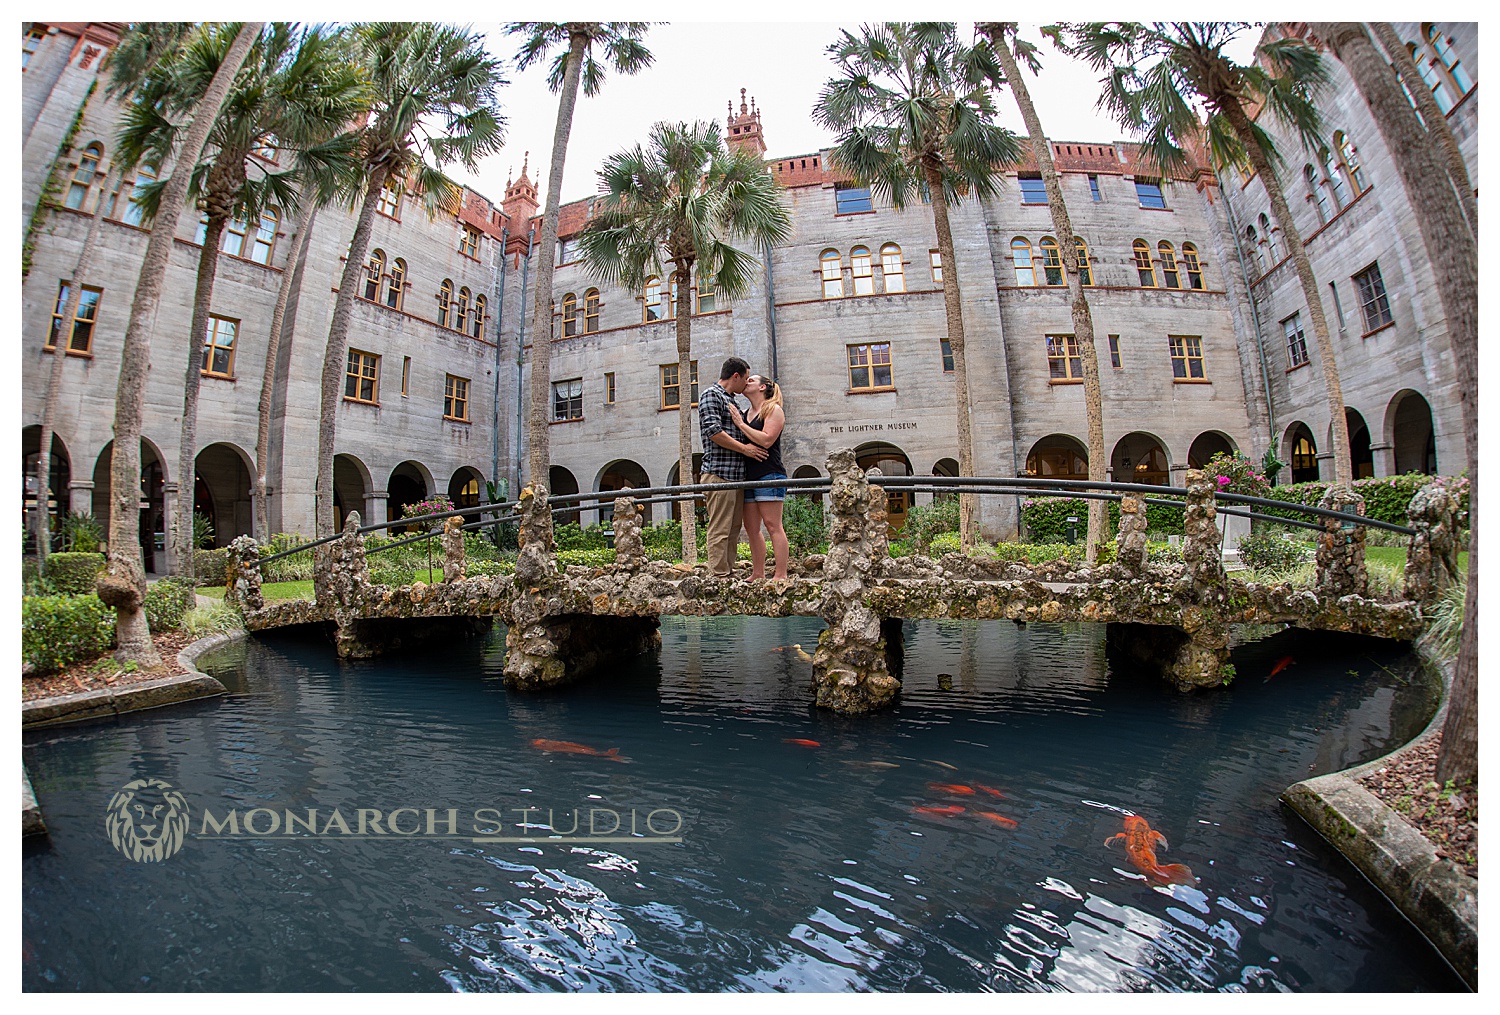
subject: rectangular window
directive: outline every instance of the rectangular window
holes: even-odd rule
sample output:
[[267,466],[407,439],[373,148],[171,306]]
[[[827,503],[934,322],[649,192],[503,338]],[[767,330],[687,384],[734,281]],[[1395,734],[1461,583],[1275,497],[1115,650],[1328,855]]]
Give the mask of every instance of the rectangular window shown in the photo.
[[1346,324],[1337,287],[1335,282],[1330,281],[1329,285],[1335,308],[1338,322],[1341,330],[1345,328]]
[[1088,178],[1091,196],[1094,202],[1101,202],[1102,199],[1097,175],[1090,174]]
[[[67,349],[68,353],[91,354],[92,333],[102,292],[99,288],[84,286],[74,319]],[[54,349],[62,324],[62,316],[70,297],[70,282],[62,281],[60,287],[45,348]]]
[[943,275],[940,250],[929,250],[929,257],[933,283],[943,283]]
[[706,276],[700,275],[697,282],[697,298],[698,302],[697,313],[702,314],[714,312],[716,308],[715,285],[715,277],[711,274]]
[[205,339],[201,371],[206,376],[233,378],[234,345],[239,321],[210,315]]
[[1083,376],[1076,337],[1071,334],[1065,335],[1045,335],[1050,380],[1055,382],[1068,381],[1081,381]]
[[378,404],[379,356],[365,352],[349,349],[346,367],[345,399],[370,404]]
[[1166,209],[1166,205],[1161,185],[1155,181],[1148,181],[1137,179],[1135,183],[1140,208]]
[[[680,364],[673,363],[660,365],[661,391],[661,406],[663,410],[680,408]],[[690,388],[691,406],[696,407],[698,403],[699,390],[698,361],[694,360],[690,362]]]
[[579,246],[577,237],[558,241],[556,252],[557,261],[558,265],[570,263],[578,259],[579,255]]
[[1387,325],[1393,320],[1381,274],[1377,262],[1353,277],[1364,316],[1365,330],[1367,334]]
[[839,184],[835,186],[836,214],[847,214],[873,211],[873,205],[869,188],[843,184]]
[[1112,369],[1122,369],[1122,363],[1118,335],[1108,335],[1108,344],[1110,353],[1111,365]]
[[479,235],[478,230],[471,227],[463,227],[460,239],[459,252],[471,258],[478,259]]
[[255,236],[251,243],[251,249],[247,256],[250,260],[263,265],[269,265],[277,233],[278,217],[276,213],[268,210],[262,214]]
[[1021,201],[1022,205],[1039,204],[1043,205],[1047,204],[1047,198],[1044,180],[1039,176],[1019,176],[1019,181],[1021,192]]
[[615,378],[616,376],[614,372],[606,372],[604,375],[605,391],[605,404],[615,404],[616,400]]
[[23,70],[28,66],[31,56],[35,53],[45,36],[45,30],[38,28],[32,28],[23,39]]
[[1201,336],[1168,335],[1174,380],[1200,380],[1205,379],[1201,340]]
[[411,361],[411,357],[408,356],[403,358],[403,364],[401,382],[401,397],[409,397],[409,388]]
[[469,422],[469,379],[448,374],[445,381],[444,417],[449,420]]
[[1289,368],[1300,366],[1308,362],[1308,357],[1303,329],[1300,320],[1299,312],[1282,321],[1287,347]]
[[851,390],[878,390],[893,387],[890,343],[848,345],[849,385]]
[[553,383],[553,400],[554,406],[553,421],[562,421],[583,419],[583,399],[581,378]]
[[378,200],[377,211],[381,214],[394,219],[399,219],[401,192],[400,184],[393,186],[387,183],[382,189]]
[[955,369],[954,365],[953,354],[950,340],[946,336],[940,340],[943,366],[944,373],[951,373]]

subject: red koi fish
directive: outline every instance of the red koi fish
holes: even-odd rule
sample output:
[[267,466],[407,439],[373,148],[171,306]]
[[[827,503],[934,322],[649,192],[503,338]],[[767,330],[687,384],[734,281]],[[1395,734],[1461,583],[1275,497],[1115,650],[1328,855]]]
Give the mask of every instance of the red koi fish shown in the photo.
[[985,811],[977,811],[976,813],[981,817],[1007,828],[1015,828],[1018,824],[1017,820],[993,812]]
[[1289,656],[1285,656],[1277,662],[1265,679],[1267,682],[1278,673],[1295,663],[1294,657]]
[[975,788],[995,798],[1002,799],[1006,799],[1005,795],[998,790],[985,785],[976,783]]
[[532,747],[547,753],[566,753],[605,758],[609,760],[628,763],[628,759],[619,755],[619,748],[612,748],[602,751],[596,748],[572,742],[543,739],[534,739],[531,743]]
[[963,813],[966,808],[960,805],[933,806],[923,805],[913,806],[913,813],[945,817],[951,817]]
[[783,742],[811,748],[821,747],[820,742],[808,739],[794,738],[784,738]]
[[1169,848],[1166,838],[1158,831],[1152,829],[1146,819],[1137,815],[1126,815],[1124,819],[1124,831],[1111,836],[1103,843],[1107,848],[1117,839],[1124,840],[1127,855],[1133,865],[1156,884],[1178,884],[1191,885],[1196,880],[1190,869],[1182,864],[1159,865],[1155,852],[1157,845],[1164,851]]
[[966,785],[930,783],[928,785],[929,791],[951,795],[971,796],[975,794],[974,788]]

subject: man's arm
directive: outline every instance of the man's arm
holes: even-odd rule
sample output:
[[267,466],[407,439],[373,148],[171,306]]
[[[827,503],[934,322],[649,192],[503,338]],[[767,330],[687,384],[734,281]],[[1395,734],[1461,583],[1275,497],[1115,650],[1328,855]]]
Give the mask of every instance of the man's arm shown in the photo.
[[729,422],[725,417],[725,411],[728,395],[720,396],[714,394],[700,400],[700,422],[702,439],[757,460],[763,460],[769,455],[765,449],[736,440],[727,431]]
[[738,452],[758,461],[765,460],[769,453],[767,449],[752,444],[748,444],[735,440],[728,435],[726,431],[721,430],[710,435],[712,442],[727,449]]

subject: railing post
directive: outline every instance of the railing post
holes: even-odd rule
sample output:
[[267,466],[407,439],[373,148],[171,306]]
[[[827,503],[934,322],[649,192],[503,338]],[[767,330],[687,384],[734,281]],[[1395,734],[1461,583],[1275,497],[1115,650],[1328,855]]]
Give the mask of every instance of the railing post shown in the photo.
[[1139,575],[1146,567],[1148,560],[1147,531],[1147,514],[1143,496],[1127,493],[1121,496],[1119,530],[1117,536],[1116,564],[1133,576]]
[[523,488],[518,499],[519,530],[518,539],[520,546],[515,576],[518,588],[524,590],[555,578],[557,574],[553,552],[553,524],[548,502],[548,492],[546,486],[538,481]]
[[1185,487],[1188,492],[1185,506],[1183,559],[1196,591],[1201,595],[1211,589],[1221,588],[1225,582],[1221,553],[1221,536],[1216,523],[1215,495],[1217,487],[1214,477],[1202,470],[1191,469],[1186,472]]
[[1404,592],[1407,598],[1428,608],[1447,587],[1460,579],[1457,558],[1459,500],[1442,481],[1435,480],[1422,487],[1414,494],[1407,508],[1407,517],[1416,532],[1410,537],[1404,575]]
[[262,580],[258,558],[258,546],[254,538],[248,535],[241,535],[232,540],[227,553],[225,603],[243,612],[263,609]]
[[442,533],[440,538],[444,556],[443,561],[444,584],[465,581],[465,549],[464,534],[461,530],[464,523],[464,517],[455,515],[444,520]]
[[616,566],[621,569],[636,570],[643,566],[647,560],[642,535],[642,513],[634,498],[628,496],[614,499],[613,509],[614,548],[616,553]]
[[369,585],[369,574],[366,562],[363,536],[358,532],[361,522],[359,512],[350,512],[339,539],[315,549],[315,597],[319,606],[351,608],[357,604],[359,587]]
[[[1368,576],[1365,566],[1366,528],[1362,526],[1325,517],[1316,542],[1316,590],[1320,596],[1335,598],[1351,594],[1365,596],[1368,589]],[[1363,515],[1365,508],[1364,499],[1347,486],[1334,485],[1325,490],[1318,507]]]

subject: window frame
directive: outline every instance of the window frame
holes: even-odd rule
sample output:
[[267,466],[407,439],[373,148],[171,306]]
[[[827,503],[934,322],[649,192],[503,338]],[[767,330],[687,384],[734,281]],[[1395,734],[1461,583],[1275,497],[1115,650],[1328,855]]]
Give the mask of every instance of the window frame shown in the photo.
[[23,38],[23,61],[22,68],[23,72],[28,68],[30,59],[39,49],[41,43],[46,37],[46,30],[38,28],[31,28]]
[[600,293],[597,287],[592,287],[584,292],[584,334],[598,333],[599,328]]
[[1182,288],[1181,283],[1181,274],[1178,266],[1175,248],[1169,241],[1162,240],[1158,245],[1158,256],[1161,266],[1161,274],[1164,288],[1177,290]]
[[561,305],[561,312],[563,337],[573,337],[578,334],[578,301],[577,294],[573,292],[566,292],[563,297]]
[[869,187],[846,183],[840,183],[834,185],[835,207],[835,216],[874,213],[873,197]]
[[1304,330],[1300,320],[1300,311],[1294,313],[1281,321],[1288,360],[1287,371],[1306,365],[1309,361]]
[[1203,275],[1203,265],[1195,244],[1188,242],[1183,242],[1181,253],[1181,261],[1182,267],[1187,276],[1189,290],[1200,291],[1207,291]]
[[[643,323],[653,323],[668,319],[662,314],[663,292],[663,283],[660,277],[652,275],[645,280],[642,299]],[[652,307],[656,308],[654,317],[652,313]]]
[[1363,168],[1356,146],[1344,131],[1337,131],[1334,135],[1334,145],[1339,165],[1352,192],[1356,198],[1371,188],[1364,175]]
[[389,308],[401,312],[404,301],[405,281],[407,266],[404,259],[397,257],[392,260],[389,272],[386,277],[384,297],[384,305]]
[[1096,203],[1102,203],[1102,193],[1099,184],[1097,174],[1089,174],[1088,179],[1092,200]]
[[[680,410],[680,362],[673,362],[659,365],[659,392],[660,396],[659,411]],[[699,381],[698,360],[694,359],[690,361],[689,385],[690,389],[690,408],[698,407]],[[669,403],[667,393],[668,389],[676,391],[675,400]],[[671,382],[667,371],[671,371]]]
[[[234,363],[236,344],[241,320],[210,313],[202,349],[201,376],[220,379],[235,380]],[[227,352],[227,362],[223,371],[212,369],[217,355],[220,351]],[[231,325],[227,344],[221,345],[217,340],[220,334],[220,324]]]
[[454,330],[467,334],[469,321],[472,296],[471,292],[467,286],[461,286],[457,294]]
[[404,398],[409,397],[410,374],[411,362],[412,358],[406,355],[403,359],[400,396]]
[[440,285],[437,295],[438,309],[438,324],[445,329],[451,329],[451,322],[453,318],[454,290],[453,282],[449,279],[445,278]]
[[[1477,83],[1469,72],[1462,67],[1462,60],[1455,51],[1452,38],[1441,31],[1435,23],[1426,23],[1425,40],[1427,46],[1436,56],[1444,74],[1452,85],[1457,95],[1455,105],[1467,95]],[[1462,72],[1462,80],[1458,75]]]
[[941,286],[944,281],[943,267],[941,260],[941,253],[940,249],[929,249],[929,264],[933,283]]
[[608,405],[612,405],[616,404],[616,373],[613,371],[604,372],[605,397],[604,404]]
[[1046,286],[1067,286],[1058,242],[1052,236],[1043,236],[1039,244],[1042,255],[1042,270]]
[[852,247],[850,251],[851,265],[851,287],[853,296],[865,296],[874,294],[874,264],[873,257],[869,248],[863,244]]
[[[64,199],[64,206],[70,209],[83,211],[88,201],[104,152],[102,143],[96,140],[86,146],[80,155],[78,165],[70,179],[68,191]],[[74,194],[78,195],[77,204],[74,203]]]
[[[1151,255],[1151,250],[1147,242],[1140,238],[1133,240],[1132,249],[1136,269],[1138,273],[1139,287],[1144,288],[1159,288],[1155,267]],[[1148,274],[1151,281],[1146,281]]]
[[[893,360],[890,341],[883,342],[846,343],[846,351],[849,380],[848,393],[891,391],[895,390]],[[866,384],[858,386],[855,382],[855,373],[858,369],[866,371]],[[886,383],[876,383],[880,368],[884,368],[886,375]],[[859,362],[856,361],[856,350],[865,350]],[[877,358],[876,350],[884,349],[884,359]]]
[[[1168,335],[1169,353],[1171,359],[1174,383],[1209,383],[1206,373],[1206,365],[1203,353],[1201,335]],[[1194,363],[1197,368],[1197,374],[1193,373]],[[1178,373],[1180,363],[1182,372]]]
[[368,302],[379,303],[385,272],[385,252],[380,248],[373,248],[364,268],[365,276],[363,287],[363,291],[360,297]]
[[951,339],[947,336],[943,336],[940,340],[940,348],[943,366],[943,373],[948,374],[954,373],[955,369],[951,344]]
[[[560,380],[551,383],[552,407],[550,422],[559,423],[576,421],[584,419],[582,377]],[[576,392],[570,390],[562,398],[560,388],[564,385],[576,385]],[[576,415],[572,414],[576,408]]]
[[458,251],[461,255],[477,260],[480,240],[480,232],[477,228],[467,225],[461,225],[460,236]]
[[1111,368],[1117,370],[1123,369],[1123,362],[1119,342],[1120,336],[1117,334],[1110,334],[1106,337],[1109,350],[1111,363]]
[[[1394,317],[1390,306],[1388,292],[1384,284],[1377,260],[1352,276],[1362,313],[1365,330],[1363,334],[1367,336],[1394,324]],[[1366,281],[1370,282],[1368,297],[1366,291]],[[1372,318],[1372,307],[1377,309]]]
[[487,300],[485,294],[481,292],[476,292],[473,297],[471,321],[469,334],[472,338],[482,340],[485,321],[487,314]]
[[376,211],[383,216],[400,222],[400,211],[403,188],[399,182],[393,185],[388,181],[383,185],[377,201]]
[[[380,355],[350,347],[347,351],[343,401],[379,406]],[[370,398],[359,397],[366,382],[370,389]],[[354,384],[355,394],[351,395],[349,391],[351,380]],[[365,369],[367,364],[373,372],[367,374]]]
[[1306,163],[1304,167],[1303,175],[1309,191],[1308,198],[1313,205],[1319,220],[1320,224],[1326,224],[1333,217],[1327,206],[1327,197],[1319,179],[1317,169],[1310,163]]
[[717,312],[717,298],[716,279],[713,274],[706,274],[698,273],[694,286],[694,299],[695,313],[700,315]]
[[[1044,177],[1039,174],[1020,173],[1017,177],[1018,187],[1021,193],[1021,205],[1026,206],[1044,206],[1048,204]],[[1028,184],[1039,184],[1040,198],[1038,201],[1038,185],[1028,188]]]
[[827,248],[820,255],[819,269],[822,299],[839,299],[844,298],[842,255],[837,249]]
[[[279,209],[267,208],[262,213],[256,225],[255,233],[251,234],[247,224],[244,244],[250,246],[250,253],[246,255],[242,253],[243,258],[269,267],[273,258],[280,224]],[[258,256],[264,246],[264,259]],[[267,231],[269,221],[269,239],[265,239]]]
[[1016,287],[1037,287],[1036,262],[1029,239],[1017,236],[1013,238],[1010,245]]
[[[881,268],[883,289],[887,294],[906,292],[904,265],[901,248],[898,244],[891,242],[882,245],[880,249]],[[896,285],[892,285],[892,279],[896,280]]]
[[1058,385],[1083,383],[1082,360],[1076,336],[1072,333],[1044,334],[1045,347],[1048,366],[1049,384]]
[[[79,304],[70,330],[65,355],[92,357],[92,339],[98,317],[98,307],[102,299],[103,287],[84,285],[81,289]],[[51,321],[44,343],[44,350],[53,351],[56,347],[56,337],[62,326],[61,314],[66,305],[73,280],[60,280],[57,300],[51,315]],[[86,325],[83,348],[75,348],[80,323]],[[91,302],[86,298],[91,292],[96,296]],[[84,317],[85,309],[91,312]]]
[[1091,288],[1094,284],[1091,260],[1086,241],[1081,237],[1075,237],[1075,254],[1081,286]]
[[[1170,210],[1165,199],[1165,181],[1161,179],[1153,180],[1137,178],[1133,180],[1136,189],[1139,207],[1148,210]],[[1148,192],[1143,192],[1143,188],[1153,188],[1155,192],[1154,198],[1160,204],[1148,203],[1147,198],[1151,196]]]
[[[470,391],[471,379],[445,373],[444,406],[443,418],[449,422],[471,423],[470,412]],[[462,408],[461,414],[454,410],[458,407]]]
[[144,186],[157,181],[157,167],[146,165],[137,167],[132,178],[130,194],[126,198],[125,208],[116,216],[118,221],[139,228],[144,228],[144,211],[136,199]]

